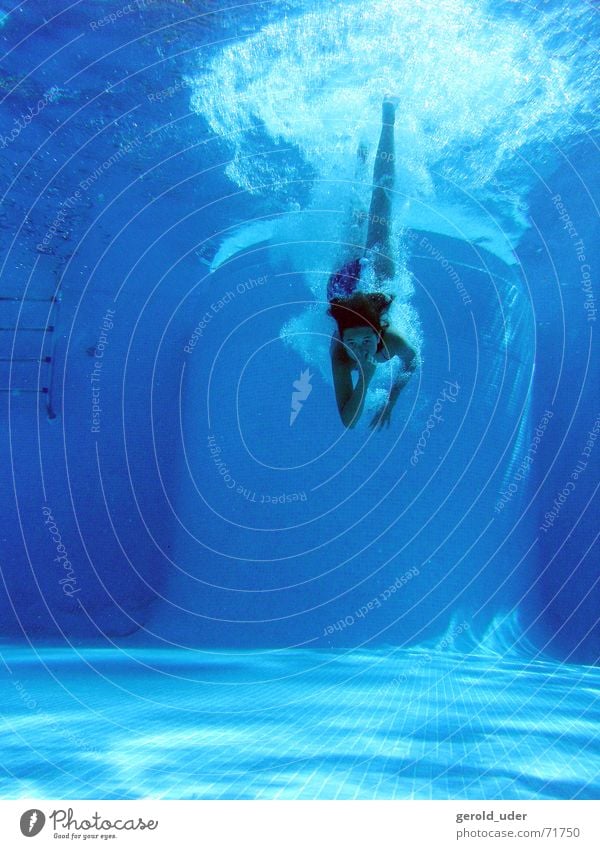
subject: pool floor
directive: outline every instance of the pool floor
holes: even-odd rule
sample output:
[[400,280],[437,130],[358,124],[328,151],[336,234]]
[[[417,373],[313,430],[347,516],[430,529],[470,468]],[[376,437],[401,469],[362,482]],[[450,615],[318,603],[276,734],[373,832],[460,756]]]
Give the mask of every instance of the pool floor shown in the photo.
[[1,650],[2,750],[1,798],[128,799],[593,799],[600,798],[600,668],[482,654],[417,649],[244,651],[57,649],[30,650],[7,646]]

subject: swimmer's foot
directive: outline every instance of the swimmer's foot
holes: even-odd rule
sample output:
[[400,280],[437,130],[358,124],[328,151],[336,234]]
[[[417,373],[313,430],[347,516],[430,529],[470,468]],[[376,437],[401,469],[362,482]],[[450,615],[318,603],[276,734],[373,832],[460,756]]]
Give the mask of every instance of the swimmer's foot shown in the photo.
[[388,124],[393,124],[395,120],[395,116],[396,110],[400,102],[400,98],[398,96],[386,94],[383,99],[382,108],[382,122]]

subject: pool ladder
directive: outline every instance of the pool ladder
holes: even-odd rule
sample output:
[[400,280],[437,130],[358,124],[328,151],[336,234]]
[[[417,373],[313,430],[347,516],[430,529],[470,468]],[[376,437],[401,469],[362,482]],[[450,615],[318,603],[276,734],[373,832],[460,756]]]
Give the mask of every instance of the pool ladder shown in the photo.
[[[57,321],[61,298],[60,289],[51,297],[40,297],[0,295],[0,315],[4,314],[5,310],[1,308],[13,304],[20,304],[16,320],[12,322],[0,318],[0,335],[6,339],[5,333],[13,333],[10,356],[0,356],[0,363],[9,365],[11,378],[14,364],[24,364],[37,365],[36,385],[14,385],[10,378],[8,386],[0,386],[0,392],[16,397],[26,394],[35,393],[45,398],[45,404],[48,420],[56,419],[56,413],[53,406],[53,386]],[[35,322],[34,326],[20,324],[25,314],[36,311],[32,304],[50,304],[45,320]],[[34,352],[28,340],[37,338],[37,334],[42,334],[42,341]],[[7,345],[2,344],[2,354],[6,353]]]

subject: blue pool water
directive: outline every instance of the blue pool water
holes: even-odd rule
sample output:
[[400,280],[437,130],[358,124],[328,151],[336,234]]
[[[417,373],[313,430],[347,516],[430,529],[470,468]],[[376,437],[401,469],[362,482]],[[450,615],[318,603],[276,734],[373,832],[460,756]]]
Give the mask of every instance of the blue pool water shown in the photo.
[[[598,15],[587,2],[492,3],[283,0],[242,5],[208,0],[71,3],[43,1],[2,6],[0,18],[0,154],[2,486],[0,615],[2,798],[248,798],[591,799],[600,791],[599,700],[598,387]],[[391,317],[417,353],[419,367],[395,407],[389,431],[368,427],[393,378],[389,365],[379,366],[357,428],[343,429],[336,406],[328,352],[334,322],[326,313],[328,276],[364,247],[383,93],[400,97],[395,129],[392,247]],[[376,288],[367,265],[362,286]]]

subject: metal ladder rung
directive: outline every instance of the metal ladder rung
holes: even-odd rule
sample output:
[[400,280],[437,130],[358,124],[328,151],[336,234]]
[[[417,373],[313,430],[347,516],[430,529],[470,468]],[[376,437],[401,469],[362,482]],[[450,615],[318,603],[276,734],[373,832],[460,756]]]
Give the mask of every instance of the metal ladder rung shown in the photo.
[[0,357],[0,362],[41,362],[48,363],[52,362],[51,356],[45,356],[43,357]]
[[0,392],[6,393],[17,394],[17,395],[24,392],[33,393],[44,394],[48,394],[48,388],[44,387],[40,389],[35,389],[24,387],[20,387],[4,388],[0,387]]
[[54,332],[54,326],[50,325],[46,327],[0,327],[0,331],[11,331],[22,332],[26,331],[43,332]]
[[23,301],[36,302],[56,303],[59,300],[54,296],[47,298],[28,297],[10,296],[0,296],[0,301],[23,302]]
[[[50,345],[50,354],[43,353],[39,356],[0,357],[0,363],[42,363],[47,364],[49,369],[48,380],[48,386],[37,388],[14,386],[8,388],[0,387],[0,393],[6,394],[17,397],[24,393],[46,395],[46,408],[48,419],[56,419],[56,414],[53,407],[53,375],[55,356],[56,336],[52,335]],[[60,282],[55,294],[45,297],[9,295],[5,294],[0,295],[0,303],[43,303],[50,304],[48,318],[53,318],[56,323],[42,327],[0,326],[0,332],[19,334],[29,332],[33,333],[54,334],[61,300]],[[19,308],[19,321],[22,308]]]

